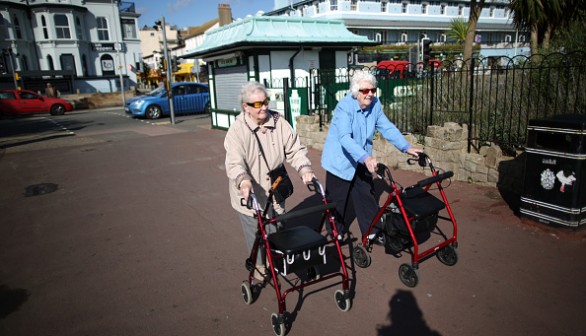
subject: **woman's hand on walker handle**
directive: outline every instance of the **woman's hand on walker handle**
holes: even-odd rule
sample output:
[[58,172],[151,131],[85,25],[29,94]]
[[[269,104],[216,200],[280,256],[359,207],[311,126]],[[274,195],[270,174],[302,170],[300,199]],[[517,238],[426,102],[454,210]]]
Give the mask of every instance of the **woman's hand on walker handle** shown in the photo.
[[377,160],[373,157],[372,156],[368,156],[364,161],[364,163],[368,171],[372,174],[376,174],[377,170],[378,164]]
[[239,186],[239,190],[242,196],[247,202],[250,195],[252,188],[252,182],[249,180],[242,180]]
[[419,157],[419,153],[423,153],[423,149],[416,148],[414,147],[410,147],[410,148],[406,150],[406,153],[410,155],[415,158],[417,158]]
[[310,171],[302,174],[302,180],[305,185],[308,185],[313,183],[313,179],[317,177],[315,175],[314,173]]

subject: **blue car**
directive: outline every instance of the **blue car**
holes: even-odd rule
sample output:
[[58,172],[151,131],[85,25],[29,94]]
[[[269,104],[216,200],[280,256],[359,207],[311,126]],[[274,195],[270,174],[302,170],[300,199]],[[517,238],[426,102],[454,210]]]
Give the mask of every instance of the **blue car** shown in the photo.
[[[179,82],[170,84],[173,95],[174,114],[177,115],[203,113],[209,113],[210,105],[209,88],[207,84],[191,82]],[[157,119],[163,116],[169,116],[170,112],[169,101],[167,95],[167,89],[163,86],[161,86],[147,94],[129,99],[126,103],[125,111],[135,117],[151,119]]]

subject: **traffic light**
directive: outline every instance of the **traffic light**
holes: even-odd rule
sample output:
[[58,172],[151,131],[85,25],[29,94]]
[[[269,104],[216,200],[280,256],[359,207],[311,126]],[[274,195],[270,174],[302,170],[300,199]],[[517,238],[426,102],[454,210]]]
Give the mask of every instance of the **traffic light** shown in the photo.
[[422,39],[422,49],[423,59],[424,63],[427,63],[431,58],[431,40],[427,38],[423,38],[425,39]]
[[171,71],[174,72],[180,71],[179,70],[179,66],[177,58],[177,56],[172,56],[171,61]]
[[167,66],[165,58],[161,58],[159,62],[158,67],[160,70],[165,71],[167,68]]

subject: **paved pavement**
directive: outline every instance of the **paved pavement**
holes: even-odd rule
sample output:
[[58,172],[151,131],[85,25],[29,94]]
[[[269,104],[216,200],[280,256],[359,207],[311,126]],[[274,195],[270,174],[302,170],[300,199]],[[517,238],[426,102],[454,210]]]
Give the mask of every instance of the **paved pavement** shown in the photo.
[[[211,130],[207,119],[194,120],[173,125],[155,125],[162,129],[151,136],[23,152],[12,152],[0,154],[0,335],[20,336],[117,335],[271,335],[270,314],[278,310],[275,294],[269,286],[253,305],[244,305],[239,288],[246,275],[244,264],[245,247],[238,218],[229,205],[224,167],[223,131]],[[286,298],[292,322],[289,335],[440,335],[444,336],[543,335],[586,335],[584,308],[586,300],[586,230],[572,231],[517,218],[495,189],[455,182],[446,191],[459,225],[459,262],[451,268],[432,258],[421,264],[419,286],[407,289],[397,277],[398,268],[408,257],[396,258],[375,247],[370,268],[351,270],[355,296],[352,309],[344,314],[334,304],[334,291],[341,286],[311,286]],[[296,191],[288,203],[292,209],[315,201],[296,179]],[[423,177],[415,172],[394,171],[395,178],[405,186]],[[319,166],[320,151],[309,150],[319,178],[326,178]]]

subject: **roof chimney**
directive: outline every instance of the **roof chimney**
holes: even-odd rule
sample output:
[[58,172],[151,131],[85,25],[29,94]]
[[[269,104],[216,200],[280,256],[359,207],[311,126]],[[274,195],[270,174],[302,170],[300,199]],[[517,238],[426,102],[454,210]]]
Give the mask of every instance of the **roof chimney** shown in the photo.
[[218,7],[219,26],[223,26],[232,23],[232,14],[230,4],[226,4],[220,3],[219,2]]

